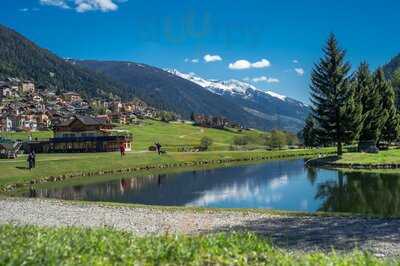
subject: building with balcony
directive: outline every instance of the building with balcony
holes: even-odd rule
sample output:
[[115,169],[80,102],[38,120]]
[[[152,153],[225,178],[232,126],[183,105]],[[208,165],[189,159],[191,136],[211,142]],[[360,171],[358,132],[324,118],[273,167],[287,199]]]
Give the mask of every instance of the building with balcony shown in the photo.
[[54,137],[46,141],[30,141],[28,144],[28,149],[38,152],[74,153],[91,152],[110,152],[119,151],[121,145],[124,145],[126,151],[131,151],[133,137],[128,131],[118,130],[113,130],[112,125],[107,123],[103,120],[98,119],[88,116],[80,116],[76,115],[67,120],[62,122],[54,126]]

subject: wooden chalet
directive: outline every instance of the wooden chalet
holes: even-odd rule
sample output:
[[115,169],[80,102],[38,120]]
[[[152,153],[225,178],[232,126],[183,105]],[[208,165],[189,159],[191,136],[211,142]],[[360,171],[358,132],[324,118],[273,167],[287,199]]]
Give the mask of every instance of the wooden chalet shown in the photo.
[[67,120],[59,123],[54,126],[54,137],[47,141],[33,141],[28,145],[37,152],[50,152],[65,153],[72,152],[76,153],[89,152],[111,152],[119,150],[122,143],[125,147],[126,152],[132,150],[132,135],[126,131],[118,130],[113,130],[112,125],[103,120],[87,116],[82,116],[76,115]]

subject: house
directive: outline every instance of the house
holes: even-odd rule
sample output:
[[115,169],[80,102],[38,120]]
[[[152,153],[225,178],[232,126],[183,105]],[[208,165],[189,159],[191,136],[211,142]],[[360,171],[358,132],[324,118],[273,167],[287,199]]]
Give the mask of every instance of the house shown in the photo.
[[18,88],[20,93],[34,93],[35,91],[35,86],[34,82],[29,80],[25,80],[20,83]]
[[63,99],[66,101],[71,102],[82,101],[82,99],[79,93],[73,92],[66,92],[68,93],[63,93]]
[[0,92],[3,97],[12,97],[14,94],[12,89],[8,85],[4,85],[0,87]]
[[37,152],[57,152],[61,153],[74,152],[109,152],[118,151],[122,143],[125,147],[125,151],[131,151],[132,147],[132,136],[128,131],[113,130],[112,125],[107,123],[102,120],[87,116],[74,115],[73,117],[54,126],[54,137],[48,141],[38,142],[37,141],[29,143],[28,147],[29,151],[33,149]]
[[17,130],[18,125],[18,121],[17,117],[13,116],[6,116],[4,119],[4,131],[8,132]]
[[17,154],[20,149],[22,145],[21,143],[16,141],[10,140],[3,138],[0,137],[0,158],[5,159],[16,158],[17,156]]
[[194,115],[194,117],[193,117],[195,125],[203,127],[214,128],[218,129],[222,129],[229,124],[229,121],[227,119],[220,117],[215,117],[203,115]]

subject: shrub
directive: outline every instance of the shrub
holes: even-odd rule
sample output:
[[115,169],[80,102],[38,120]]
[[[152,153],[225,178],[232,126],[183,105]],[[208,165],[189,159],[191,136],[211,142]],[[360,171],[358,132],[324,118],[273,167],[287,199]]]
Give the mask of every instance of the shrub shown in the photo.
[[203,150],[208,150],[211,145],[212,145],[213,141],[211,138],[204,136],[206,137],[202,137],[202,139],[200,141],[200,149]]
[[239,146],[243,146],[248,144],[250,140],[248,136],[235,136],[233,140],[233,144]]

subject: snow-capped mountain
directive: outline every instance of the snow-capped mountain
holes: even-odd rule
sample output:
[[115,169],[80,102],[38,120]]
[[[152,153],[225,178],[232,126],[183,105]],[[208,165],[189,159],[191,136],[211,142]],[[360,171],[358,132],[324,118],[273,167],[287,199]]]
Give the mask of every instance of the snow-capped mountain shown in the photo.
[[309,112],[309,107],[301,102],[274,92],[260,89],[248,83],[241,81],[232,79],[227,81],[211,80],[205,79],[193,73],[188,74],[180,72],[176,70],[166,70],[171,74],[195,83],[208,91],[223,97],[231,102],[233,102],[241,107],[243,111],[259,118],[270,121],[272,127],[282,128],[291,131],[298,131],[303,125],[305,119]]
[[287,97],[271,91],[266,91],[259,89],[252,85],[248,83],[239,80],[231,79],[226,81],[212,80],[208,80],[198,76],[194,73],[188,73],[190,74],[183,73],[175,69],[171,70],[167,69],[166,71],[177,76],[195,83],[202,87],[207,89],[211,92],[217,94],[222,95],[227,93],[232,94],[242,95],[243,96],[250,95],[256,92],[259,93],[263,93],[276,98],[280,100],[285,101]]
[[121,85],[123,89],[150,105],[158,108],[175,112],[184,118],[188,119],[192,113],[224,117],[231,121],[239,123],[247,127],[256,128],[264,130],[279,129],[296,132],[303,128],[304,122],[309,110],[303,104],[288,97],[261,90],[245,82],[235,80],[221,81],[204,79],[194,74],[187,74],[174,70],[167,71],[148,65],[131,62],[105,61],[95,61],[76,61],[77,65],[100,74]]

